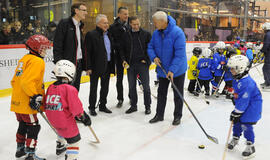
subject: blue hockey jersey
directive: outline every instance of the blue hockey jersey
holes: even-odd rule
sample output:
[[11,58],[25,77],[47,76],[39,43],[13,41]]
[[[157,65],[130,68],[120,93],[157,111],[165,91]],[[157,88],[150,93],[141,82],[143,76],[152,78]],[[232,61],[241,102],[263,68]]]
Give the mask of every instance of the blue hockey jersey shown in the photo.
[[202,80],[208,80],[212,79],[211,67],[212,65],[212,59],[210,58],[200,58],[198,63],[197,68],[199,70],[199,74],[198,78]]
[[222,76],[223,71],[222,68],[223,64],[220,63],[223,62],[225,63],[225,56],[223,54],[215,53],[213,56],[213,71],[215,72],[214,76]]
[[262,97],[261,93],[258,88],[255,81],[248,75],[239,80],[235,80],[233,81],[234,95],[235,107],[235,111],[243,113],[240,119],[241,123],[252,123],[256,122],[261,118],[262,110]]
[[[234,80],[233,79],[232,73],[231,72],[229,67],[228,70],[225,72],[224,79],[225,82],[230,81]],[[225,63],[227,66],[228,60],[228,58],[225,58]]]

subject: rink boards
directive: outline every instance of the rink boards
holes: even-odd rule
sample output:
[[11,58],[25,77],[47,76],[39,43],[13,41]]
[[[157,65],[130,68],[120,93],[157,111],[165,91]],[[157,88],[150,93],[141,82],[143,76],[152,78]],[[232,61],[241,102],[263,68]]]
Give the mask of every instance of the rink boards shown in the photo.
[[[18,63],[19,59],[21,59],[24,55],[28,53],[28,52],[25,47],[25,45],[19,44],[17,45],[0,45],[0,93],[0,97],[2,97],[10,95],[11,91],[11,87],[10,82],[14,74],[14,72]],[[53,49],[51,48],[44,59],[46,63],[44,79],[45,84],[45,88],[47,86],[55,80],[51,78],[55,76],[51,72],[54,66],[53,61],[53,55],[52,51]],[[215,42],[209,42],[203,41],[205,42],[187,42],[186,46],[187,56],[188,60],[191,57],[193,48],[196,47],[206,48],[214,46]],[[87,75],[86,77],[84,73],[83,74],[81,82],[82,83],[89,81],[89,77]],[[156,67],[153,65],[149,68],[152,69]]]

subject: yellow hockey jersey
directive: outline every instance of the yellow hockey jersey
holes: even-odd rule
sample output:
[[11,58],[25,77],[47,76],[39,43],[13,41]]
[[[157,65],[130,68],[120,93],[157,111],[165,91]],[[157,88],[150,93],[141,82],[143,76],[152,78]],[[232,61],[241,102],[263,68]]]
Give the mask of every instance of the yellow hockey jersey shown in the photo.
[[17,113],[26,114],[34,114],[38,112],[36,110],[32,110],[30,106],[29,105],[30,97],[35,96],[33,95],[39,94],[44,95],[45,93],[43,85],[43,80],[45,68],[45,63],[43,59],[34,55],[30,54],[27,54],[21,59],[19,61],[12,80],[11,81],[12,89],[13,87],[11,102],[11,108],[10,110]]
[[188,62],[188,72],[187,70],[188,74],[188,79],[190,80],[194,80],[198,77],[193,76],[193,71],[195,70],[197,73],[198,76],[199,70],[197,68],[198,61],[199,59],[195,56],[193,55],[189,61]]

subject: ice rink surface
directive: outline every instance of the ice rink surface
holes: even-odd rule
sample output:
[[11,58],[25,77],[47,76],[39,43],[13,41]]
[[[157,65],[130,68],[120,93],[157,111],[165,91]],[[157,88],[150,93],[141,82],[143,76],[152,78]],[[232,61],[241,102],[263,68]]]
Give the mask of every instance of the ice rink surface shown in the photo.
[[[122,108],[116,108],[117,101],[116,82],[116,78],[112,77],[110,81],[110,86],[107,107],[112,110],[113,114],[106,114],[97,110],[98,116],[92,117],[92,126],[101,142],[100,144],[94,144],[90,142],[95,140],[88,127],[78,123],[81,135],[79,159],[84,160],[180,160],[221,160],[230,124],[229,117],[233,107],[231,100],[226,100],[224,95],[217,99],[209,98],[210,104],[207,105],[201,95],[198,97],[190,96],[185,89],[184,97],[206,131],[209,135],[218,138],[220,144],[215,144],[206,137],[190,113],[184,105],[183,115],[180,126],[172,126],[174,105],[172,89],[169,89],[165,114],[164,121],[153,124],[147,123],[154,116],[157,102],[152,96],[151,115],[144,115],[143,95],[138,86],[138,111],[131,114],[124,114],[129,107],[127,78],[125,75],[124,80],[124,90],[125,100]],[[1,160],[15,160],[16,142],[15,138],[18,125],[14,112],[10,112],[10,101],[11,97],[0,98],[0,105],[2,109],[0,113],[0,128],[1,132],[0,141],[0,154]],[[269,160],[270,142],[270,92],[262,92],[263,98],[263,109],[262,118],[255,126],[255,141],[256,155],[253,160]],[[39,118],[41,125],[41,130],[38,138],[37,153],[38,156],[47,158],[47,160],[64,160],[64,156],[56,156],[55,152],[56,142],[56,136],[49,126],[39,114]],[[245,147],[245,140],[242,135],[239,143],[234,150],[226,153],[226,160],[237,160],[242,159],[241,154]],[[88,112],[89,83],[81,84],[79,96],[84,105],[84,109]],[[255,80],[258,85],[263,82],[261,65],[256,68],[251,69],[250,74]],[[154,70],[150,70],[150,80],[151,92],[156,95],[157,89],[154,85],[154,81],[156,77]],[[205,145],[205,149],[198,149],[198,145]],[[187,88],[189,81],[185,80],[185,88]]]

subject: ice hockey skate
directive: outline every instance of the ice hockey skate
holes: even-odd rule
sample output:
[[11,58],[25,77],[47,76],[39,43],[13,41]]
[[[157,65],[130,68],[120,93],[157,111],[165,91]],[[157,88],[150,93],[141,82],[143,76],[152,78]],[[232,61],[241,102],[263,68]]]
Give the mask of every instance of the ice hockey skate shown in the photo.
[[245,149],[242,153],[243,159],[249,159],[254,157],[255,155],[255,148],[253,144],[251,143],[253,142],[247,141],[246,144],[247,145]]
[[233,150],[236,145],[237,145],[239,141],[239,137],[233,136],[233,137],[229,144],[228,143],[228,148],[229,150]]

